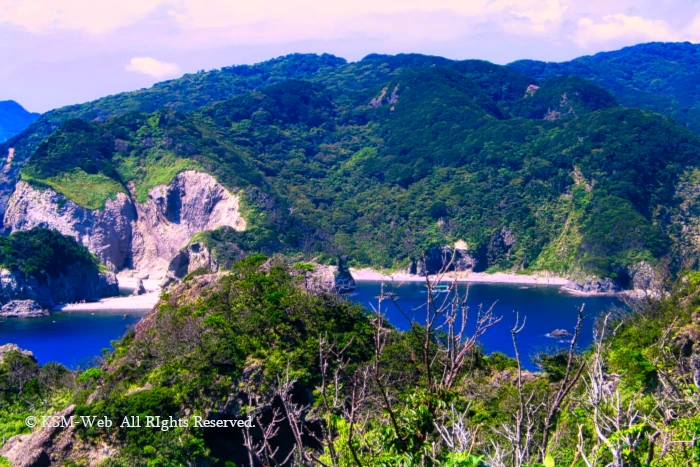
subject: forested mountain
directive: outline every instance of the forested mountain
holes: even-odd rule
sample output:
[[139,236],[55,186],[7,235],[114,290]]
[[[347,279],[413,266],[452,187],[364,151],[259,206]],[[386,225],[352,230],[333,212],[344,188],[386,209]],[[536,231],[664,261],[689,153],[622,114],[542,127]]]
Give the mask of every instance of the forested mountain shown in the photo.
[[513,69],[539,80],[559,76],[578,76],[599,84],[613,93],[622,105],[652,110],[673,117],[677,122],[690,128],[696,132],[700,132],[700,45],[686,43],[651,43],[638,45],[611,52],[605,52],[578,58],[569,62],[557,63],[523,60],[508,64],[509,68]]
[[[625,286],[640,264],[676,269],[696,266],[694,197],[700,154],[700,137],[661,114],[619,106],[626,97],[577,76],[527,77],[525,66],[504,67],[481,61],[455,61],[422,55],[370,56],[353,64],[332,56],[292,55],[262,63],[187,76],[138,91],[53,111],[0,148],[2,155],[14,148],[14,160],[5,174],[4,195],[7,200],[18,176],[41,190],[49,187],[87,209],[100,209],[120,191],[142,204],[155,186],[169,183],[177,173],[188,169],[208,172],[231,191],[243,193],[250,227],[244,232],[223,231],[208,237],[222,252],[231,243],[248,252],[293,252],[323,259],[346,255],[353,264],[387,268],[405,267],[423,251],[464,240],[478,270],[547,270],[562,274],[613,277]],[[641,46],[640,60],[659,48],[686,49],[684,44]],[[635,57],[635,48],[622,51]]]
[[0,101],[0,143],[19,133],[22,131],[39,117],[39,114],[29,112],[16,102],[10,100],[6,101]]
[[[50,112],[1,146],[0,203],[5,228],[19,230],[0,242],[0,264],[30,279],[60,273],[69,261],[97,270],[105,252],[121,259],[104,266],[131,269],[135,252],[148,260],[170,253],[165,236],[170,235],[204,259],[207,245],[226,272],[209,275],[206,266],[167,280],[158,305],[112,347],[96,367],[70,370],[54,362],[40,366],[32,354],[12,344],[0,346],[0,465],[201,466],[397,466],[408,467],[697,466],[700,461],[700,272],[700,136],[668,115],[629,105],[628,95],[598,79],[566,73],[546,75],[478,61],[456,61],[419,55],[371,56],[352,64],[332,56],[292,55],[262,63],[187,76],[142,90]],[[402,310],[410,325],[405,332],[397,330],[378,309],[373,313],[327,289],[310,259],[327,263],[345,255],[351,264],[404,269],[421,254],[455,245],[473,270],[552,271],[578,279],[589,274],[612,279],[621,286],[648,288],[638,282],[669,279],[666,291],[606,312],[595,324],[593,345],[579,353],[585,318],[583,306],[571,328],[552,333],[558,344],[526,356],[517,350],[526,316],[499,317],[487,306],[469,310],[467,284],[454,282],[445,296],[426,290],[423,310]],[[508,322],[516,359],[497,352],[486,355],[479,341],[502,318]],[[686,44],[653,45],[625,50],[641,74],[635,50],[687,49]],[[377,300],[393,300],[397,291],[385,286]],[[521,364],[530,357],[541,372],[528,372]],[[55,423],[74,416],[75,425]]]

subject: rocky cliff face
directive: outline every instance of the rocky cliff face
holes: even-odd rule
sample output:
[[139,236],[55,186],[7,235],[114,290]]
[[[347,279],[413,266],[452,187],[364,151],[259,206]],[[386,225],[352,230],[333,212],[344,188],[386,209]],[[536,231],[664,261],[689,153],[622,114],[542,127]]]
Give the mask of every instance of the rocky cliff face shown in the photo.
[[84,300],[88,301],[119,294],[117,278],[113,273],[103,273],[76,265],[67,267],[67,273],[56,276],[46,275],[40,279],[32,276],[25,278],[19,272],[0,269],[0,302],[5,303],[15,300],[32,300],[44,308],[52,308],[61,303],[72,303]]
[[425,252],[424,257],[413,261],[409,267],[408,274],[416,274],[421,276],[430,275],[447,272],[466,272],[473,271],[478,268],[478,259],[473,255],[469,251],[466,243],[462,241],[457,241],[453,247],[449,246],[445,246],[437,248],[433,248]]
[[206,271],[208,273],[216,273],[219,269],[219,264],[205,245],[200,242],[195,242],[180,250],[178,253],[171,261],[168,268],[168,275],[180,279],[198,270]]
[[120,193],[112,200],[108,200],[104,209],[92,211],[79,206],[51,189],[41,191],[20,180],[8,204],[4,219],[4,225],[13,231],[30,229],[34,227],[44,227],[56,230],[65,235],[73,237],[87,248],[112,270],[119,270],[131,265],[130,245],[133,234],[133,225],[137,217],[136,209],[126,194]]
[[39,190],[24,182],[18,183],[7,207],[4,218],[5,228],[11,230],[26,230],[37,226],[50,228],[75,238],[92,252],[113,271],[132,268],[155,277],[161,277],[167,269],[169,264],[195,233],[228,225],[237,230],[245,230],[246,224],[239,211],[239,197],[230,193],[210,175],[194,171],[181,172],[169,185],[161,185],[152,189],[145,203],[136,203],[128,194],[120,193],[100,210],[88,210],[50,189]]

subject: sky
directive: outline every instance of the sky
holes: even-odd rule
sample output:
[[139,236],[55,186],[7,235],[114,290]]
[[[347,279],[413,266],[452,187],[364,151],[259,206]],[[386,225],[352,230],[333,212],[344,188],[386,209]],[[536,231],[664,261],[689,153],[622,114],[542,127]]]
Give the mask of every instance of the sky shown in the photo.
[[239,64],[254,63],[290,53],[331,53],[354,62],[371,53],[424,53],[456,59],[480,58],[501,64],[524,58],[559,61],[650,41],[700,41],[700,0],[277,0],[0,0],[0,100],[13,99],[32,111],[42,112],[61,106],[89,101],[109,94],[141,88],[188,73]]

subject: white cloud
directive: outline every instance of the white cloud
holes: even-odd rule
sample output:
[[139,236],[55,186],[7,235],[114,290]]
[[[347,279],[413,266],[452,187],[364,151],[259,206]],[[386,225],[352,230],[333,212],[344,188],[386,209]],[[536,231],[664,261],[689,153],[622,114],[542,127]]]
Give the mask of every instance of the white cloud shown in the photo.
[[176,75],[180,73],[180,68],[177,64],[159,61],[151,57],[133,57],[125,68],[127,71],[145,74],[158,79]]
[[628,16],[624,14],[616,14],[603,17],[601,21],[597,22],[589,18],[581,18],[578,22],[578,27],[572,38],[577,45],[584,48],[595,44],[608,43],[619,40],[626,40],[634,42],[653,41],[676,41],[682,38],[675,33],[667,22],[662,20],[653,20],[638,16]]
[[0,0],[0,23],[9,23],[35,33],[46,33],[55,30],[79,30],[95,34],[104,33],[132,23],[144,17],[165,0]]
[[[494,21],[499,23],[509,17],[521,19],[520,23],[532,23],[534,30],[541,29],[543,24],[560,21],[570,0],[433,0],[429,2],[421,0],[340,0],[333,2],[321,0],[0,0],[0,24],[8,23],[35,33],[48,33],[58,30],[71,30],[99,34],[110,32],[135,23],[154,13],[166,14],[182,32],[197,30],[199,36],[215,41],[221,32],[232,39],[264,42],[298,40],[323,37],[336,31],[339,22],[346,25],[354,21],[361,24],[362,18],[380,15],[398,15],[434,13],[449,13],[461,18],[464,27],[479,22]],[[402,34],[410,34],[416,30],[404,30]],[[382,33],[379,28],[368,33]],[[220,29],[215,33],[210,31]]]

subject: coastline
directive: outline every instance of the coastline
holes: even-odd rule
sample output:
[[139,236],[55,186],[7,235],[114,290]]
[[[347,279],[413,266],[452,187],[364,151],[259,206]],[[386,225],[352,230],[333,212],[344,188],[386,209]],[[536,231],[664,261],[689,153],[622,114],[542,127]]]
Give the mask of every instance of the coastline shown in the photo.
[[[570,282],[568,279],[562,277],[533,274],[528,275],[497,272],[492,274],[484,273],[456,273],[452,272],[443,274],[440,278],[444,281],[502,284],[539,285],[556,286],[562,287]],[[406,273],[398,272],[386,274],[379,271],[368,268],[358,269],[350,268],[350,272],[356,282],[369,281],[417,282],[426,282],[426,277],[419,276]],[[435,280],[439,277],[435,275],[428,277]]]
[[[58,305],[51,310],[53,311],[149,311],[153,309],[160,299],[160,294],[161,290],[159,286],[160,280],[148,279],[142,280],[146,293],[139,295],[132,295],[103,298],[96,302],[76,303]],[[117,276],[120,289],[134,290],[137,285],[138,278],[121,275]]]
[[[441,281],[450,282],[496,284],[544,286],[557,287],[560,293],[584,297],[627,297],[636,299],[657,296],[653,292],[639,289],[627,290],[622,290],[615,292],[585,292],[569,287],[571,280],[563,277],[543,274],[518,274],[498,272],[490,274],[486,273],[451,272],[441,275]],[[426,277],[414,275],[403,272],[386,273],[370,268],[349,268],[350,272],[356,282],[379,281],[400,283],[405,282],[426,282]],[[437,274],[428,277],[432,280],[437,280]]]
[[151,311],[159,301],[160,295],[159,290],[136,296],[128,296],[104,298],[96,302],[65,304],[54,307],[52,311]]

